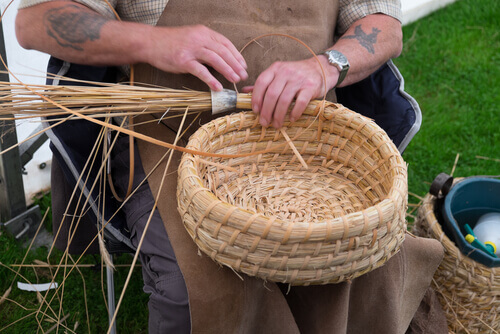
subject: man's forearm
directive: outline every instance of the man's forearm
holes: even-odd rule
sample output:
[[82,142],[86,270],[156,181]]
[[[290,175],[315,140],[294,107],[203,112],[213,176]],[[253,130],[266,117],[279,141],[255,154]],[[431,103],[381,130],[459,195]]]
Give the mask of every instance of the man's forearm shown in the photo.
[[402,48],[402,38],[401,23],[397,20],[384,14],[373,14],[366,17],[355,22],[347,31],[336,43],[332,48],[341,52],[346,56],[350,64],[350,68],[347,76],[343,82],[339,85],[340,87],[349,85],[364,79],[376,70],[389,59],[399,56]]
[[52,1],[19,10],[16,22],[16,33],[19,42],[24,48],[42,51],[71,62],[93,65],[118,65],[135,63],[141,61],[144,56],[139,53],[145,49],[143,36],[147,36],[147,32],[151,27],[146,25],[128,22],[120,22],[108,19],[80,4],[67,1]]

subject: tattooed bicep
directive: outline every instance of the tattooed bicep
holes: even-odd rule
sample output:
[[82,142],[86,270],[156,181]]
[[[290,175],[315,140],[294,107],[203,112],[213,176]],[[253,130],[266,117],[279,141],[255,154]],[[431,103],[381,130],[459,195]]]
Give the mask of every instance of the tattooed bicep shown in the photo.
[[88,12],[73,4],[69,4],[64,6],[50,9],[44,14],[44,24],[47,34],[56,40],[58,44],[64,47],[69,47],[81,51],[83,50],[83,43],[96,40],[100,38],[100,33],[102,26],[109,20],[96,13]]

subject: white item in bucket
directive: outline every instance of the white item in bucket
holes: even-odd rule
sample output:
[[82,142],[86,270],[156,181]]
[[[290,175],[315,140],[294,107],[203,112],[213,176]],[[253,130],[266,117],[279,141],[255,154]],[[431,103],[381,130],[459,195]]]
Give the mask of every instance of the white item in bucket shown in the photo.
[[473,230],[474,233],[478,240],[485,244],[492,244],[495,250],[495,254],[500,257],[500,213],[495,212],[491,212],[483,215],[479,218]]

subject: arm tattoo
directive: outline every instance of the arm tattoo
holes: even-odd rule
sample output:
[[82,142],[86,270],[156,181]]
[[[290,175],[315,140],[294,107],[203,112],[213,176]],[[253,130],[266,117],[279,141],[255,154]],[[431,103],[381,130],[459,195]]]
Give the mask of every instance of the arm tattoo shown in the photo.
[[357,39],[361,45],[367,49],[369,53],[373,54],[375,53],[374,44],[375,44],[377,40],[377,35],[382,31],[376,28],[372,28],[372,32],[371,34],[367,34],[361,29],[361,25],[359,25],[355,27],[354,35],[344,36],[340,39]]
[[77,6],[71,4],[65,6],[51,9],[46,12],[44,16],[44,23],[47,34],[56,40],[58,44],[64,47],[69,47],[79,51],[83,51],[82,44],[88,41],[93,41],[100,38],[100,33],[102,26],[109,20],[99,15],[84,11]]

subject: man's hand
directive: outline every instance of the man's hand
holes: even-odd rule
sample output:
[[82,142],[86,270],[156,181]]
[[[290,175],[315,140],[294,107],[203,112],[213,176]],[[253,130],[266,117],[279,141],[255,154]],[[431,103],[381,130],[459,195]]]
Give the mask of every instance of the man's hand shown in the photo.
[[[339,70],[328,64],[325,56],[318,56],[318,58],[312,58],[300,61],[290,62],[276,62],[258,76],[254,86],[245,87],[243,90],[247,92],[253,91],[252,100],[252,110],[260,115],[260,124],[265,127],[271,125],[276,128],[281,128],[284,122],[285,116],[289,109],[292,108],[290,112],[290,119],[293,123],[302,115],[311,99],[325,96],[325,86],[327,91],[334,87],[339,75]],[[326,87],[323,75],[323,70],[326,78]]]
[[197,77],[206,83],[213,90],[221,90],[223,87],[209,71],[205,65],[212,67],[229,81],[234,83],[244,80],[248,77],[246,70],[247,66],[243,57],[229,40],[222,35],[202,25],[191,26],[171,27],[167,28],[155,27],[150,40],[151,44],[148,51],[147,60],[148,63],[166,72],[179,73],[189,73]]

